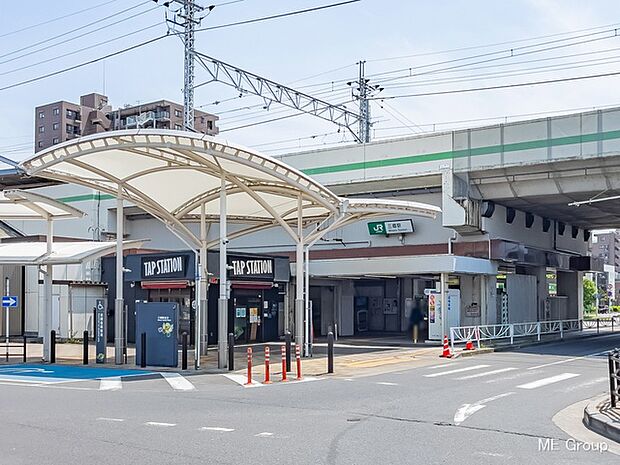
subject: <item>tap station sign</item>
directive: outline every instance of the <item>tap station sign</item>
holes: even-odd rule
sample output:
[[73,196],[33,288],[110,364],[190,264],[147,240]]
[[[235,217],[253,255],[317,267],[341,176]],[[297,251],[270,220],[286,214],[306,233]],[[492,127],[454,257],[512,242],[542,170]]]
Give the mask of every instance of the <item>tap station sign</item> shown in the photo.
[[230,271],[230,277],[235,278],[250,278],[272,280],[274,276],[273,265],[273,259],[269,258],[251,258],[230,256],[228,261],[231,268]]
[[152,279],[153,278],[184,278],[186,274],[187,256],[185,255],[175,255],[171,256],[148,256],[142,257],[141,268],[141,274],[142,278]]

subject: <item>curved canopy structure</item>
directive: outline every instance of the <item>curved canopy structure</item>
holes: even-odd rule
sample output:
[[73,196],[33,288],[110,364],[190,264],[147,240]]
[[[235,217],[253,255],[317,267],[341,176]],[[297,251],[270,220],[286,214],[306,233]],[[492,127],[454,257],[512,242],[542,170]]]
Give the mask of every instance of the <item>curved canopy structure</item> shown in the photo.
[[52,220],[59,219],[80,218],[85,215],[83,212],[66,204],[45,196],[31,192],[19,190],[6,190],[0,193],[0,219],[17,221],[26,220]]
[[351,215],[358,218],[380,214],[405,214],[434,218],[439,211],[437,207],[413,202],[344,200],[308,176],[276,159],[226,141],[201,134],[163,130],[129,130],[111,132],[84,137],[52,147],[21,163],[21,167],[27,174],[85,186],[123,198],[163,221],[197,247],[201,243],[184,223],[199,220],[203,203],[205,207],[207,221],[217,221],[220,210],[220,192],[223,185],[226,192],[228,220],[254,225],[260,228],[279,224],[291,233],[289,224],[298,221],[299,204],[304,223],[323,220],[330,217]]
[[[295,320],[297,341],[301,346],[309,329],[307,316],[304,331],[303,270],[304,252],[329,231],[368,217],[394,214],[435,218],[440,208],[418,203],[376,199],[349,199],[341,198],[310,177],[278,160],[224,140],[189,132],[141,129],[109,132],[85,137],[54,146],[21,163],[20,167],[29,175],[79,185],[117,196],[117,239],[115,315],[121,315],[123,307],[122,254],[123,216],[123,199],[164,222],[172,231],[194,249],[199,250],[200,305],[196,315],[196,369],[199,365],[200,347],[207,332],[202,322],[206,322],[207,256],[206,222],[218,222],[220,258],[218,337],[218,365],[221,369],[227,365],[227,272],[226,249],[229,239],[274,226],[281,226],[295,242],[297,267]],[[123,330],[122,318],[115,318],[115,359],[122,364]],[[241,229],[228,235],[227,220],[245,224]],[[200,235],[195,235],[186,223],[200,220]]]

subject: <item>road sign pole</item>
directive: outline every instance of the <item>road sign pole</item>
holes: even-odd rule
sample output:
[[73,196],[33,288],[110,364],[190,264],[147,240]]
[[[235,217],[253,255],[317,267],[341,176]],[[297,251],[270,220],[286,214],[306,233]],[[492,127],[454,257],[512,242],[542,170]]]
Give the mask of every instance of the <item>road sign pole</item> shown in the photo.
[[[5,321],[6,343],[6,361],[10,360],[9,359],[9,307],[5,307]],[[10,296],[9,288],[10,284],[10,280],[8,276],[5,279],[5,288],[6,296]]]

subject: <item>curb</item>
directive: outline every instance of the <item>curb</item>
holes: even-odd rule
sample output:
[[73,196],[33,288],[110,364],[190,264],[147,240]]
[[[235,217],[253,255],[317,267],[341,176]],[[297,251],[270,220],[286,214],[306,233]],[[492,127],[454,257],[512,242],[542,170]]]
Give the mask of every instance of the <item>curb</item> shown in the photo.
[[465,351],[459,352],[458,357],[470,357],[483,354],[495,352],[495,348],[482,348],[480,349],[476,349],[468,351]]
[[615,421],[602,413],[601,410],[609,408],[608,404],[607,396],[603,396],[594,399],[588,403],[584,409],[583,416],[583,422],[586,427],[595,432],[607,438],[620,443],[620,421]]

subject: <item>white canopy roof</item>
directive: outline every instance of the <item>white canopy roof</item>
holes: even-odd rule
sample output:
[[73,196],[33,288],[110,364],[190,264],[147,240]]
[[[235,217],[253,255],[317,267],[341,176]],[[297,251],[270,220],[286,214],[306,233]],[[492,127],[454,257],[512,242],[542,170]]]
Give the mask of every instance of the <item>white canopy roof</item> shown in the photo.
[[[58,242],[53,244],[51,253],[47,255],[47,244],[44,242],[18,242],[0,243],[0,265],[53,265],[78,264],[87,261],[94,260],[102,256],[115,252],[116,242],[103,242],[85,241],[83,242]],[[123,241],[123,248],[139,248],[143,245],[145,241],[136,240],[132,241]]]
[[[40,152],[19,165],[29,174],[84,186],[123,198],[158,218],[198,247],[201,242],[184,223],[200,219],[201,204],[206,204],[207,221],[217,221],[220,209],[219,198],[223,177],[227,196],[227,211],[229,220],[252,224],[259,229],[274,225],[282,225],[292,235],[290,224],[298,220],[298,202],[301,202],[301,219],[306,223],[332,218],[342,223],[346,218],[358,220],[363,217],[391,214],[404,214],[434,218],[440,209],[434,206],[412,202],[385,201],[380,199],[360,200],[349,200],[341,198],[316,181],[281,161],[227,141],[200,134],[177,131],[140,129],[108,132],[69,141]],[[253,232],[251,227],[244,232]]]
[[19,190],[6,190],[0,193],[0,220],[37,220],[58,219],[79,218],[85,215],[79,210],[58,201],[42,195],[31,192]]

